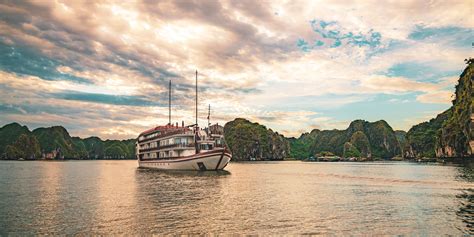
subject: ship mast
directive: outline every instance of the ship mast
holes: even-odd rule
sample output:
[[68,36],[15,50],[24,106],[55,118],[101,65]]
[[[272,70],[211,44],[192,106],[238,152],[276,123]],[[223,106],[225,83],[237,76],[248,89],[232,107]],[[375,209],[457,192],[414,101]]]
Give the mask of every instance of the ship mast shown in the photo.
[[198,118],[198,80],[197,82],[198,71],[196,70],[195,88],[196,96],[195,101],[196,99],[196,108],[195,106],[196,114],[195,132],[194,138],[195,146],[195,152],[196,154],[199,153],[198,137],[199,135]]
[[198,71],[196,70],[195,88],[196,92],[196,108],[195,106],[196,114],[196,121],[195,123],[197,128],[198,126]]
[[171,79],[169,82],[169,121],[168,125],[171,125]]
[[208,127],[209,129],[211,124],[210,121],[210,112],[211,110],[210,105],[209,103],[208,112],[208,117],[207,115],[208,123]]

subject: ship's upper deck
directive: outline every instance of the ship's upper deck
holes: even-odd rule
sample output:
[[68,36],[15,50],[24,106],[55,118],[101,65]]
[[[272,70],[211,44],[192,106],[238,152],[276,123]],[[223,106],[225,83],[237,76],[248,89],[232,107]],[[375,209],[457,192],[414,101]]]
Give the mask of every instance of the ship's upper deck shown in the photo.
[[138,138],[138,142],[143,142],[159,138],[161,138],[169,136],[181,134],[186,135],[193,135],[193,130],[188,127],[181,126],[181,127],[173,125],[167,125],[163,126],[158,126],[145,131],[140,134]]

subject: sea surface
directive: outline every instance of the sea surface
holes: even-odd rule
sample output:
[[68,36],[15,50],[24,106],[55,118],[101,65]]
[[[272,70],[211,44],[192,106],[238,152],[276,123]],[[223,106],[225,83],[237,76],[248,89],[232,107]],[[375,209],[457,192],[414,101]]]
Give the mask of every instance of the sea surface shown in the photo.
[[230,163],[224,172],[165,172],[153,170],[137,169],[137,161],[68,161],[64,162],[26,161],[0,161],[0,235],[15,234],[149,234],[215,234],[219,233],[240,234],[376,234],[453,235],[474,234],[474,166],[466,165],[461,166],[396,162],[364,163],[308,163],[295,161]]

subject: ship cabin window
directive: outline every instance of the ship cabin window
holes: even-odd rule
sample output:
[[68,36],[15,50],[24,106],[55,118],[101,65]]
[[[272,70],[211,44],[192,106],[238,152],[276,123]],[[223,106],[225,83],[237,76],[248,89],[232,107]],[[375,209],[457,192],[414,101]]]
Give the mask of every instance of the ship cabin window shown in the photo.
[[167,158],[172,156],[172,155],[171,151],[163,151],[165,152],[160,152],[159,154],[157,153],[159,158]]
[[165,140],[160,141],[160,146],[166,146],[171,144],[169,141],[169,139],[165,139]]
[[179,144],[184,145],[188,144],[188,139],[186,138],[175,138],[175,144]]
[[213,146],[212,144],[201,144],[200,147],[201,150],[212,150]]
[[220,139],[216,139],[216,146],[221,147],[222,146],[224,142],[223,139],[219,138]]

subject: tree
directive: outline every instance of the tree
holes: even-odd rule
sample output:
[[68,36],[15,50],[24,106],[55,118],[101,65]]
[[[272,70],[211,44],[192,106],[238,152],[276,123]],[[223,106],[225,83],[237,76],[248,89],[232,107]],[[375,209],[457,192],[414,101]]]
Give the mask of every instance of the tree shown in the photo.
[[21,156],[20,153],[16,147],[12,145],[7,145],[5,151],[5,158],[10,160],[13,159],[17,159]]
[[348,142],[347,141],[344,145],[344,157],[361,157],[361,153],[360,152],[352,143]]
[[35,136],[31,135],[22,134],[18,139],[13,146],[17,149],[19,157],[16,158],[35,159],[39,157],[40,157],[40,146],[38,141]]
[[120,146],[116,145],[112,145],[114,146],[109,147],[105,150],[105,154],[107,158],[113,158],[118,159],[124,157],[124,153],[125,154],[123,150]]
[[21,158],[28,159],[35,159],[39,157],[40,157],[40,146],[38,141],[35,136],[31,135],[23,134],[21,134],[18,138],[13,145],[8,145],[5,150],[6,158],[9,159],[17,159]]
[[366,135],[361,131],[358,131],[354,133],[353,132],[350,143],[359,151],[361,156],[364,157],[371,157],[370,144],[368,139]]

